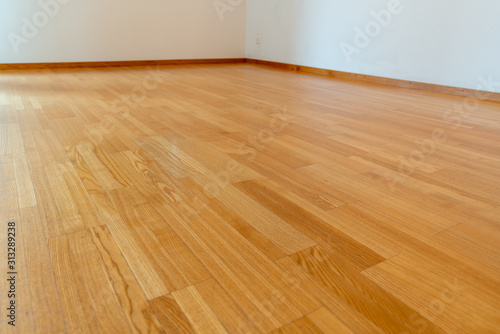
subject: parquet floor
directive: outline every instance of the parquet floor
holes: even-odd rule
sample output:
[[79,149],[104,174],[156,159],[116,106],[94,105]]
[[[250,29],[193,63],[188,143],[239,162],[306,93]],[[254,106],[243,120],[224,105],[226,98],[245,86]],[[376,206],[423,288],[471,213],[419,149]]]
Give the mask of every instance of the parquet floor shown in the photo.
[[[7,71],[0,72],[0,276],[0,333],[499,333],[500,329],[500,103],[282,71],[250,64],[143,67],[137,68]],[[8,221],[16,224],[16,327],[9,326],[8,309]]]

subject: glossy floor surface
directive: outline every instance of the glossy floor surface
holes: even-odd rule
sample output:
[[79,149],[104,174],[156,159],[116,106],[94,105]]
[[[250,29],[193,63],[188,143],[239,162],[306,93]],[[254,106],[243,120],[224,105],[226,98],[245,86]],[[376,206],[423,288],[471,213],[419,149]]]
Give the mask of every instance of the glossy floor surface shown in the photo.
[[[139,68],[8,71],[0,72],[0,276],[0,333],[392,333],[498,333],[500,325],[500,103],[290,72],[245,64]],[[8,297],[8,242],[15,242],[15,299]],[[16,300],[16,328],[9,325],[6,310],[11,300]],[[15,240],[8,238],[8,222],[15,223]]]

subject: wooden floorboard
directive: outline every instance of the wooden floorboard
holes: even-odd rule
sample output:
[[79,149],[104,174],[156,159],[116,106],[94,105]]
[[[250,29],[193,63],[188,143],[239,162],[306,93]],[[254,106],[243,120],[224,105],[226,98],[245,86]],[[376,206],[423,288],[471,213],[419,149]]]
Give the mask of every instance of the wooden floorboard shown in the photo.
[[[0,333],[413,333],[496,333],[500,324],[500,103],[477,100],[474,108],[457,112],[462,104],[473,102],[462,97],[293,72],[247,64],[214,64],[140,67],[10,70],[0,73],[0,258]],[[5,312],[12,298],[8,296],[8,222],[16,221],[16,327],[9,325]]]

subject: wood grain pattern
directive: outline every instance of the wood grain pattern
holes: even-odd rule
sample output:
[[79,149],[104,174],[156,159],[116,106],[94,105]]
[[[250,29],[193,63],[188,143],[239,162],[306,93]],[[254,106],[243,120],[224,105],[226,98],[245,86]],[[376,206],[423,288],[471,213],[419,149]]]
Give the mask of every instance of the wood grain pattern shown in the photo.
[[[16,310],[17,314],[34,314],[33,305],[35,304],[31,298],[31,293],[35,290],[38,283],[29,284],[29,276],[39,272],[39,268],[27,270],[28,244],[28,240],[25,240],[20,236],[26,232],[16,227],[16,269],[19,274],[16,277]],[[5,279],[0,280],[1,295],[0,293],[0,305],[5,312],[3,310],[3,319],[0,320],[0,329],[2,333],[12,331],[12,326],[6,323],[12,319],[7,318],[7,308],[10,307],[10,299],[7,298],[11,290],[10,282],[7,281],[9,269],[7,266],[7,259],[9,250],[8,246],[7,222],[19,222],[21,218],[21,213],[16,210],[0,210],[0,217],[2,220],[2,228],[5,232],[1,233],[0,241],[3,247],[0,250],[0,255],[5,259],[0,265],[0,269],[4,274]],[[16,318],[14,331],[20,333],[36,333],[35,322],[46,328],[48,324],[41,317],[46,308],[43,308],[33,316]],[[54,323],[57,328],[57,309],[56,307]],[[40,236],[34,235],[31,240]],[[34,262],[41,258],[35,258]],[[41,279],[48,279],[46,276]],[[28,214],[24,208],[25,214]],[[41,300],[45,300],[42,296]]]
[[191,286],[177,291],[172,294],[180,308],[189,320],[196,332],[201,333],[228,333],[224,327],[213,311],[203,299],[194,286]]
[[218,64],[231,63],[229,64],[246,62],[244,58],[220,58],[222,59],[215,58],[213,59],[183,59],[161,60],[148,60],[126,61],[91,62],[70,62],[48,63],[16,63],[0,64],[0,70],[17,70],[40,69],[56,69],[73,68],[112,67],[139,66],[170,65]]
[[347,326],[338,319],[330,312],[325,308],[323,308],[310,314],[307,317],[321,332],[327,334],[331,333],[332,334],[336,333],[343,334],[353,334],[354,332],[350,330]]
[[65,324],[59,296],[53,271],[53,267],[49,255],[49,249],[47,245],[42,224],[40,220],[39,213],[36,207],[21,209],[20,225],[19,238],[29,245],[30,252],[25,261],[26,267],[26,276],[29,288],[29,295],[25,296],[31,303],[32,317],[34,326],[38,333],[61,333],[65,331]]
[[92,241],[99,253],[109,278],[125,316],[132,333],[161,333],[162,329],[150,306],[147,299],[136,280],[119,249],[114,242],[108,229],[104,226],[99,226],[90,230]]
[[[500,93],[456,87],[397,79],[331,70],[320,68],[268,61],[256,59],[240,58],[228,58],[226,59],[194,59],[131,61],[93,62],[74,62],[52,63],[22,63],[0,64],[0,70],[60,69],[85,68],[116,67],[139,66],[137,67],[154,66],[179,65],[214,64],[228,64],[245,63],[263,65],[293,71],[323,75],[339,79],[357,80],[399,87],[423,90],[427,91],[475,98],[479,97],[483,99],[500,102]],[[34,106],[39,107],[38,101],[34,97],[30,97]]]
[[450,94],[468,97],[486,96],[486,99],[494,101],[500,102],[500,94],[498,93],[449,86],[412,81],[403,80],[355,73],[345,72],[292,64],[268,61],[256,59],[246,59],[246,63],[263,65],[294,71],[323,75],[340,79],[359,80],[374,83],[421,90],[446,94]]
[[279,329],[272,332],[274,334],[287,334],[285,333],[294,334],[304,333],[311,334],[320,334],[322,333],[308,318],[304,317],[300,319]]
[[150,302],[153,309],[164,330],[168,333],[182,334],[187,333],[195,333],[193,328],[186,316],[177,303],[171,295],[167,295],[151,300]]
[[[294,72],[249,64],[164,65],[154,69],[125,63],[120,67],[11,69],[0,73],[0,259],[6,259],[8,240],[5,227],[9,220],[17,221],[17,327],[8,326],[4,312],[0,320],[1,334],[124,333],[471,333],[496,333],[500,327],[500,149],[500,103],[481,100],[478,107],[467,114],[452,111],[465,100],[461,97]],[[7,309],[7,279],[0,279],[0,308]],[[0,273],[7,273],[6,261],[0,260]]]
[[226,292],[215,279],[209,279],[196,285],[196,289],[200,295],[210,307],[217,317],[227,330],[230,333],[237,333],[241,332],[248,333],[259,333],[245,313],[243,313],[235,302]]

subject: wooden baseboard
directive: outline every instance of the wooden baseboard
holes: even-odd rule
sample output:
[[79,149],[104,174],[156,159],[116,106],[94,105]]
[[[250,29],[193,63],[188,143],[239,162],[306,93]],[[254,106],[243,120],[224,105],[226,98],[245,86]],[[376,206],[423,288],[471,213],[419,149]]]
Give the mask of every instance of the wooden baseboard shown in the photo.
[[375,76],[351,73],[312,67],[276,62],[253,59],[246,59],[246,63],[268,66],[288,70],[323,75],[335,78],[355,80],[387,85],[422,90],[446,94],[448,94],[494,101],[500,102],[500,93],[478,90],[448,86],[395,79]]
[[127,61],[117,61],[95,62],[73,62],[51,63],[26,63],[4,64],[0,64],[0,70],[12,70],[35,69],[52,69],[75,68],[85,68],[108,67],[119,67],[142,66],[171,65],[184,65],[207,64],[245,63],[246,59],[244,58],[221,58],[219,59],[186,59],[164,60],[149,60]]
[[433,84],[374,76],[325,69],[270,61],[254,59],[238,58],[220,58],[216,59],[186,59],[164,60],[113,61],[99,62],[74,62],[52,63],[29,63],[7,64],[0,64],[0,70],[52,69],[79,68],[118,67],[169,65],[221,64],[238,63],[245,63],[269,66],[286,70],[323,75],[335,78],[355,80],[400,87],[423,90],[433,92],[448,94],[494,101],[500,102],[500,93]]

